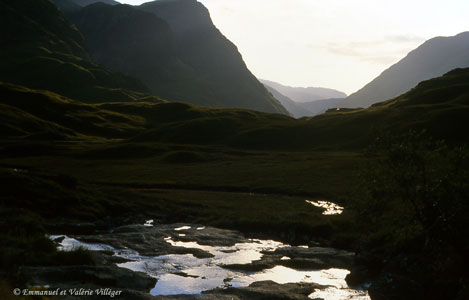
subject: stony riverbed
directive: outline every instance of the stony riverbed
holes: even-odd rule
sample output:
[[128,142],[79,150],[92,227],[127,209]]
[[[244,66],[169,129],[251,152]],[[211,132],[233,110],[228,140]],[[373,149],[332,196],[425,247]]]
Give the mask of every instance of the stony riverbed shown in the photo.
[[[125,290],[120,298],[140,299],[313,299],[338,300],[347,299],[362,300],[369,299],[365,290],[349,288],[344,279],[353,263],[353,253],[335,249],[309,245],[293,246],[270,240],[247,239],[240,232],[193,224],[154,224],[151,219],[143,224],[118,227],[107,233],[91,235],[65,236],[51,236],[60,250],[67,251],[81,247],[92,250],[100,262],[99,267],[85,267],[65,270],[66,267],[44,268],[30,268],[29,272],[35,284],[64,285],[75,286],[81,277],[92,278],[88,284],[121,288]],[[76,276],[60,276],[67,272],[75,272]]]

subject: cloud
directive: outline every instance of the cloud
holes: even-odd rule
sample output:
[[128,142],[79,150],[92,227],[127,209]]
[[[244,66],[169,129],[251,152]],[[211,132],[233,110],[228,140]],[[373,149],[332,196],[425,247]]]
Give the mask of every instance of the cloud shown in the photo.
[[224,5],[222,6],[221,7],[221,11],[225,14],[235,14],[237,12],[234,8]]
[[422,37],[414,35],[408,34],[403,34],[401,35],[394,35],[385,37],[385,40],[389,42],[396,43],[423,43],[426,39]]
[[321,49],[331,54],[335,55],[351,57],[355,58],[360,61],[367,62],[375,64],[388,65],[396,62],[411,50],[415,48],[425,40],[424,38],[412,35],[392,35],[380,39],[360,41],[338,42],[330,42],[322,45],[314,44],[308,44],[307,47],[315,49]]
[[393,64],[400,60],[403,57],[401,56],[396,55],[394,56],[373,56],[363,57],[362,56],[361,61],[369,62],[374,64],[389,65]]

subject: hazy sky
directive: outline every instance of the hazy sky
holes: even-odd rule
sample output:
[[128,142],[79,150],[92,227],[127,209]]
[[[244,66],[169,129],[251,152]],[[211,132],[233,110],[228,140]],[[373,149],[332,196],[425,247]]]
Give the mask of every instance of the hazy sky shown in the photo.
[[[448,36],[469,30],[469,0],[463,0],[284,0],[199,0],[209,9],[214,23],[226,37],[236,44],[250,70],[258,77],[293,86],[313,86],[333,88],[349,93],[356,91],[426,40],[436,36]],[[149,1],[135,0],[118,0],[123,3],[138,4]]]

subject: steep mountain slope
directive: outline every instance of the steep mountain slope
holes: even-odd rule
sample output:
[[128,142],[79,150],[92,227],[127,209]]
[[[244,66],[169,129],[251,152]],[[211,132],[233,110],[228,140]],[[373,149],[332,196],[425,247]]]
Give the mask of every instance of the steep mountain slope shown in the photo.
[[417,48],[409,53],[406,57],[385,71],[379,76],[364,87],[355,93],[350,95],[341,105],[341,107],[367,107],[373,104],[389,99],[405,92],[424,80],[440,76],[449,71],[456,68],[460,68],[469,67],[469,32],[464,32],[455,36],[449,37],[437,37],[427,41]]
[[268,89],[268,90],[276,99],[280,101],[280,102],[294,117],[299,118],[306,116],[313,116],[314,114],[310,111],[303,107],[302,106],[301,104],[294,101],[279,92],[273,88],[267,85],[264,86]]
[[120,4],[120,2],[112,0],[70,0],[79,5],[83,7],[96,3],[100,2],[106,4],[112,5],[116,5]]
[[77,11],[81,9],[82,7],[81,5],[77,4],[72,0],[51,0],[61,11],[65,13],[70,12]]
[[93,56],[99,62],[116,71],[124,72],[141,80],[157,95],[172,100],[183,101],[205,106],[230,107],[239,107],[268,112],[288,114],[281,105],[248,70],[235,46],[218,31],[213,24],[206,8],[195,0],[175,0],[173,1],[158,1],[147,3],[137,8],[126,6],[105,6],[99,3],[87,7],[80,11],[69,16],[84,35]]
[[306,87],[308,88],[300,87],[292,87],[283,85],[272,81],[260,79],[261,82],[265,85],[267,85],[275,89],[292,100],[296,102],[309,102],[317,100],[327,99],[334,98],[344,98],[347,96],[345,93],[332,89],[316,87]]
[[89,5],[96,3],[102,3],[110,5],[116,5],[120,4],[119,2],[112,0],[51,0],[62,12],[67,13],[79,11],[82,8]]
[[155,94],[172,99],[181,99],[185,95],[190,98],[197,93],[197,85],[200,80],[190,80],[194,77],[192,69],[185,65],[174,53],[173,35],[169,26],[166,22],[150,13],[136,9],[128,5],[109,6],[101,3],[97,3],[86,7],[77,12],[67,14],[69,20],[76,24],[80,30],[85,36],[87,45],[95,59],[102,64],[111,69],[140,78]]
[[0,23],[1,27],[0,44],[2,50],[0,54],[0,80],[23,85],[28,87],[44,89],[56,92],[75,99],[89,102],[112,101],[129,101],[149,99],[146,87],[136,80],[119,74],[110,72],[95,64],[87,52],[81,34],[65,20],[61,12],[48,0],[0,0]]

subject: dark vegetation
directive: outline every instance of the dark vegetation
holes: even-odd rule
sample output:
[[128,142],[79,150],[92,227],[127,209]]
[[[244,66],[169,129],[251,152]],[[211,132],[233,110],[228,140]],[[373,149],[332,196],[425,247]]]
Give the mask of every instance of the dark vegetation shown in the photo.
[[[38,224],[86,222],[114,216],[116,221],[107,221],[102,226],[111,226],[129,219],[124,216],[143,214],[167,222],[186,221],[242,230],[252,236],[277,238],[293,243],[302,243],[313,240],[344,248],[358,248],[375,258],[363,260],[373,272],[367,275],[378,280],[385,274],[397,275],[404,282],[419,277],[417,286],[403,284],[397,293],[401,295],[406,289],[420,291],[434,280],[440,280],[439,295],[456,295],[465,283],[460,267],[464,262],[465,241],[456,238],[464,235],[467,194],[467,175],[462,154],[467,153],[466,143],[464,111],[467,107],[467,70],[461,69],[421,84],[407,94],[367,109],[331,112],[314,118],[297,120],[284,116],[242,110],[210,109],[175,103],[119,103],[85,104],[53,94],[10,85],[3,85],[4,107],[10,107],[10,119],[19,119],[18,123],[6,122],[9,128],[16,128],[2,144],[1,162],[7,170],[4,174],[5,205],[4,210],[10,216],[12,207],[31,213]],[[336,217],[326,217],[303,200],[323,197],[347,205],[346,213]],[[426,138],[389,139],[368,157],[360,155],[378,134],[383,140],[383,131],[393,136],[420,129],[427,129]],[[366,162],[372,162],[375,173],[365,179],[366,187],[359,193],[352,193],[361,184],[357,174]],[[68,135],[42,134],[38,126],[23,127],[31,121],[48,123],[47,130],[57,134],[57,128],[66,128]],[[413,261],[412,270],[395,269],[382,261]],[[100,116],[100,122],[83,121],[88,114]],[[42,231],[32,231],[34,236],[46,244]],[[10,248],[16,249],[23,242],[15,240]],[[447,138],[446,143],[426,142],[443,138]],[[460,166],[465,172],[456,173],[452,167]],[[47,105],[25,105],[44,100]],[[21,192],[28,192],[27,201],[22,201]],[[47,255],[37,260],[47,264]],[[53,227],[65,233],[66,227]],[[24,174],[11,169],[28,170]],[[25,181],[15,184],[18,176]],[[80,116],[82,110],[88,111],[85,116]],[[33,264],[38,261],[23,259]]]
[[[373,254],[363,259],[377,278],[377,287],[369,290],[373,299],[413,299],[417,298],[432,299],[448,298],[453,299],[465,299],[468,295],[469,280],[466,270],[469,245],[463,237],[468,235],[469,175],[469,153],[467,145],[449,146],[443,141],[436,141],[422,133],[411,132],[402,136],[382,136],[367,150],[369,165],[364,173],[358,194],[350,200],[357,214],[357,232],[362,233],[361,239],[366,244],[361,246]],[[393,280],[394,284],[386,290],[387,296],[378,287],[387,280]],[[405,290],[409,291],[403,296]]]

